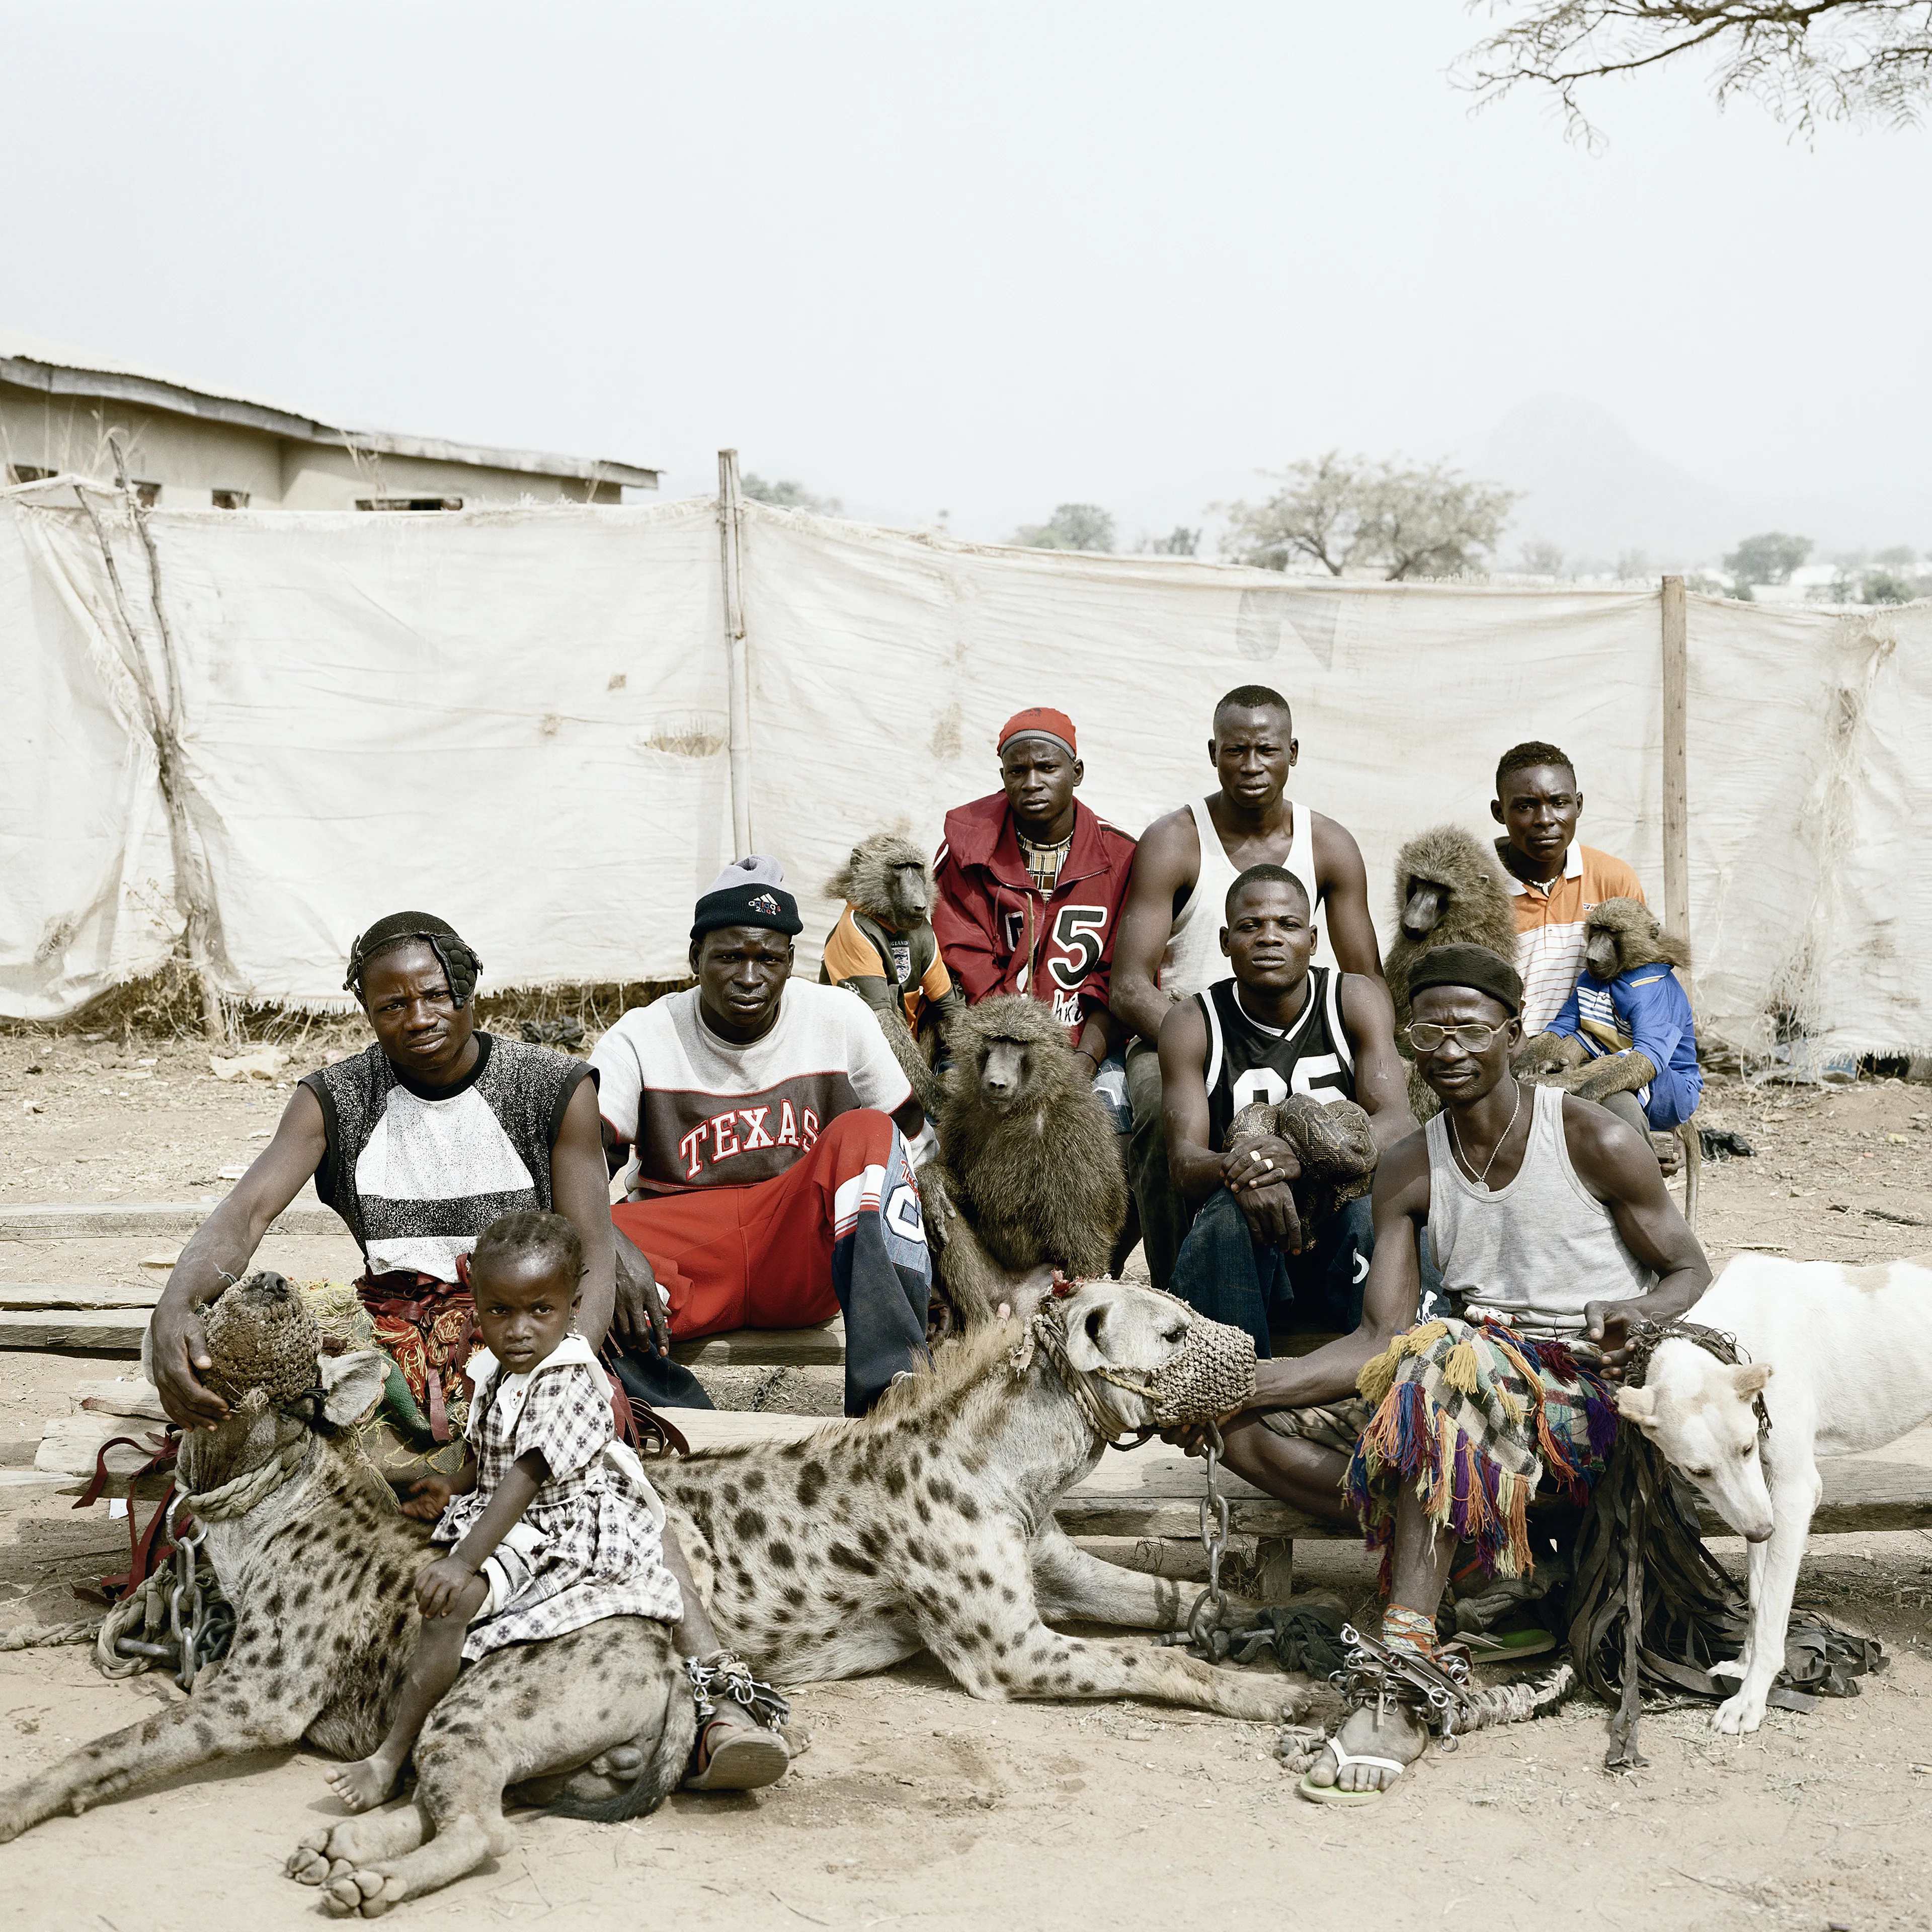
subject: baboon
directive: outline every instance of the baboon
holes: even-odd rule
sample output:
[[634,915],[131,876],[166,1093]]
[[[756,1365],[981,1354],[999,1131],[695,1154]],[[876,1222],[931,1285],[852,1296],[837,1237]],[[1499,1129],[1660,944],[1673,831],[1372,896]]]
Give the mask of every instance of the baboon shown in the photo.
[[1519,953],[1518,937],[1504,878],[1492,848],[1456,826],[1444,824],[1412,836],[1398,854],[1394,874],[1399,930],[1387,953],[1384,975],[1394,1000],[1397,1046],[1408,1061],[1408,1083],[1412,1111],[1419,1123],[1440,1112],[1440,1100],[1421,1079],[1403,1034],[1411,1016],[1408,980],[1415,961],[1423,952],[1452,942],[1481,944],[1514,965]]
[[969,1328],[992,1317],[1013,1276],[1047,1264],[1075,1278],[1103,1276],[1126,1212],[1126,1187],[1116,1140],[1106,1112],[1094,1100],[1090,1076],[1048,1006],[1022,994],[993,997],[954,1017],[949,1036],[953,1058],[939,1122],[940,1157],[920,1172],[920,1191],[928,1227],[940,1239],[939,1278],[961,1325]]
[[964,996],[955,986],[934,999],[924,986],[940,956],[930,919],[932,893],[926,860],[912,841],[896,834],[880,832],[852,848],[846,865],[826,884],[827,894],[847,902],[827,944],[820,981],[853,989],[871,1007],[928,1118],[936,1118],[944,1102],[944,1084],[914,1031],[928,1028],[935,1046],[944,1045],[951,1017],[964,1006]]
[[[1692,1118],[1702,1088],[1694,1072],[1694,1027],[1688,996],[1669,968],[1690,965],[1689,944],[1682,937],[1664,933],[1658,920],[1640,900],[1621,897],[1601,902],[1586,919],[1586,976],[1578,985],[1578,1032],[1545,1031],[1525,1043],[1515,1056],[1514,1070],[1536,1083],[1558,1085],[1581,1098],[1604,1103],[1653,1084],[1666,1070],[1635,1046],[1626,1013],[1637,987],[1654,989],[1649,997],[1664,1000],[1690,1047],[1693,1086],[1678,1098],[1690,1100],[1690,1108],[1673,1130],[1683,1145],[1686,1181],[1685,1220],[1694,1224],[1701,1175],[1702,1140]],[[1648,1132],[1648,1125],[1634,1100],[1618,1112]],[[1646,966],[1658,969],[1646,977],[1640,971]]]

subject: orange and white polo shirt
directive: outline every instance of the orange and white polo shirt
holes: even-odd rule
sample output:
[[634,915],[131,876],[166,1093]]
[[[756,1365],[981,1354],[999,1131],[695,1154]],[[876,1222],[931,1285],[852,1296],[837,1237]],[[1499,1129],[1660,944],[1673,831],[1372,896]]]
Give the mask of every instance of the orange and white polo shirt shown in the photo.
[[1567,854],[1564,874],[1546,886],[1526,884],[1504,869],[1520,944],[1518,967],[1524,985],[1523,1030],[1526,1039],[1546,1030],[1566,1002],[1585,964],[1586,920],[1594,906],[1610,898],[1627,896],[1644,902],[1643,890],[1634,870],[1620,860],[1574,842]]

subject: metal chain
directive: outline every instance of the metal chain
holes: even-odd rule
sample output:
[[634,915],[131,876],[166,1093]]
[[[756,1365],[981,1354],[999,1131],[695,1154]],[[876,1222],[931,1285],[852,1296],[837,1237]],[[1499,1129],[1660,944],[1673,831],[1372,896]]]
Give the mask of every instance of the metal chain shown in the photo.
[[729,1653],[720,1652],[706,1660],[688,1657],[685,1661],[700,1725],[716,1714],[720,1697],[738,1704],[753,1720],[768,1729],[778,1729],[790,1719],[790,1701],[770,1684],[754,1678],[742,1662]]
[[[166,1603],[166,1630],[153,1640],[124,1634],[114,1640],[113,1649],[120,1657],[143,1659],[169,1666],[180,1689],[190,1694],[200,1670],[226,1655],[236,1628],[234,1610],[218,1588],[211,1594],[203,1586],[200,1558],[204,1534],[196,1531],[182,1536],[175,1544],[170,1560],[173,1576],[171,1585],[158,1570],[141,1589],[160,1596]],[[172,1496],[163,1507],[171,1510],[179,1506]]]
[[1228,1499],[1220,1492],[1216,1479],[1224,1445],[1217,1423],[1208,1424],[1205,1436],[1206,1487],[1199,1504],[1199,1532],[1208,1568],[1208,1581],[1189,1612],[1186,1627],[1190,1639],[1210,1661],[1224,1660],[1231,1640],[1226,1628],[1229,1598],[1220,1579],[1228,1538],[1230,1511]]
[[170,1598],[170,1627],[179,1640],[179,1661],[176,1677],[184,1690],[190,1691],[199,1667],[198,1647],[203,1612],[203,1594],[196,1561],[202,1538],[190,1533],[178,1540],[173,1556],[177,1580]]
[[1432,1663],[1344,1624],[1341,1634],[1348,1648],[1346,1664],[1330,1678],[1351,1710],[1374,1701],[1378,1725],[1392,1702],[1412,1712],[1425,1724],[1439,1730],[1442,1750],[1452,1752],[1457,1748],[1456,1720],[1468,1698],[1468,1664],[1460,1653],[1450,1652]]

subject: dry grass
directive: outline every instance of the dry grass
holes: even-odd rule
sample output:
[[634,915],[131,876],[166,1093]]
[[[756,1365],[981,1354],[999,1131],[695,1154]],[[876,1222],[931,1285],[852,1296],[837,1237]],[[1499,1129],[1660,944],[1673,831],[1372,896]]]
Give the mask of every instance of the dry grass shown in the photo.
[[[202,1038],[202,1016],[199,982],[184,962],[171,959],[159,973],[112,988],[64,1020],[51,1022],[0,1020],[0,1033],[19,1036],[70,1033],[153,1040]],[[598,1038],[626,1010],[694,983],[683,980],[556,986],[478,994],[478,1023],[487,1030],[516,1038],[524,1022],[574,1018],[582,1022],[586,1040]],[[271,1004],[223,1002],[230,1045],[277,1043],[296,1051],[311,1043],[358,1049],[369,1040],[368,1023],[360,1012],[316,1012]]]

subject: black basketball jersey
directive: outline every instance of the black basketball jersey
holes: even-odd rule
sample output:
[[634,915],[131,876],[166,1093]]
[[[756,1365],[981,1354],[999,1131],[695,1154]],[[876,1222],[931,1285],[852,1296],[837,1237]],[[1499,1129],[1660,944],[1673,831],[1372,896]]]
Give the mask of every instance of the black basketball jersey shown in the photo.
[[1310,967],[1310,994],[1300,1019],[1283,1032],[1255,1022],[1240,1006],[1233,978],[1218,981],[1196,996],[1209,1033],[1205,1077],[1210,1107],[1210,1147],[1219,1150],[1236,1112],[1255,1102],[1278,1103],[1292,1093],[1306,1094],[1322,1104],[1354,1097],[1352,1056],[1339,1009],[1340,974],[1328,967]]

